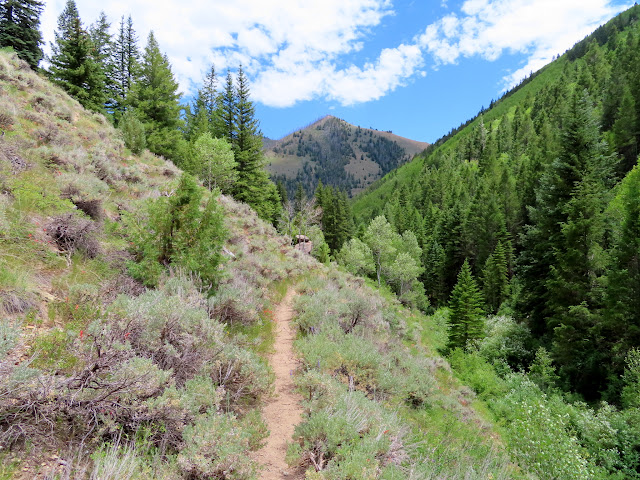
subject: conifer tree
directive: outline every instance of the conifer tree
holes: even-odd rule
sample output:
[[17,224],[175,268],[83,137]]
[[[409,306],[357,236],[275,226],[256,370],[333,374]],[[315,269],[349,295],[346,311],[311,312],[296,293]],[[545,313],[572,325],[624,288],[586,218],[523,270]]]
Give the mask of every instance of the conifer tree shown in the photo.
[[465,260],[459,273],[457,282],[451,294],[449,304],[450,310],[449,323],[450,327],[449,334],[449,348],[455,348],[457,347],[466,348],[472,343],[484,337],[483,299],[476,282],[472,275],[470,266],[467,260]]
[[162,54],[153,32],[150,32],[143,57],[140,80],[132,88],[132,104],[138,117],[145,127],[148,149],[154,153],[161,155],[178,163],[183,160],[184,147],[182,137],[178,129],[181,125],[179,100],[181,95],[178,91],[178,84],[174,77],[167,56]]
[[231,72],[227,71],[224,88],[220,94],[219,101],[219,107],[218,123],[214,126],[214,130],[222,135],[230,144],[235,145],[236,133],[236,93]]
[[103,110],[105,99],[104,85],[105,77],[101,67],[95,56],[95,47],[87,31],[83,28],[77,8],[74,0],[67,0],[66,5],[58,20],[58,30],[55,34],[55,42],[52,46],[52,51],[50,72],[52,79],[72,96],[76,98],[85,108],[96,111]]
[[627,176],[622,183],[620,196],[615,202],[623,212],[619,230],[614,233],[615,242],[613,248],[606,292],[605,329],[603,336],[607,345],[603,346],[609,353],[608,365],[612,378],[618,378],[624,365],[624,358],[630,348],[640,345],[640,163]]
[[113,66],[112,77],[111,82],[107,85],[110,89],[111,104],[106,108],[113,114],[114,118],[117,124],[127,108],[127,99],[131,89],[138,79],[140,75],[140,54],[138,46],[138,39],[135,31],[133,27],[133,22],[131,16],[126,19],[122,16],[118,31],[115,37],[113,45],[111,62]]
[[201,135],[208,131],[214,138],[224,138],[224,131],[220,130],[220,121],[219,116],[221,112],[219,108],[219,94],[217,90],[218,79],[213,65],[204,77],[203,86],[199,89],[191,111],[187,117],[188,123],[186,131],[187,140],[192,140],[196,139]]
[[104,77],[106,101],[107,110],[113,102],[112,96],[113,86],[113,74],[114,66],[112,62],[113,52],[113,41],[109,31],[111,26],[107,19],[106,14],[102,11],[95,23],[89,27],[89,35],[94,47],[93,56],[103,73]]
[[40,23],[40,15],[43,9],[44,2],[40,0],[3,0],[0,4],[0,47],[11,47],[19,57],[28,63],[32,69],[36,69],[43,55],[40,45],[42,44],[42,36],[39,29]]
[[489,313],[496,313],[503,301],[507,298],[509,289],[508,269],[505,249],[501,241],[498,241],[494,251],[489,257],[486,262],[483,271],[483,291]]

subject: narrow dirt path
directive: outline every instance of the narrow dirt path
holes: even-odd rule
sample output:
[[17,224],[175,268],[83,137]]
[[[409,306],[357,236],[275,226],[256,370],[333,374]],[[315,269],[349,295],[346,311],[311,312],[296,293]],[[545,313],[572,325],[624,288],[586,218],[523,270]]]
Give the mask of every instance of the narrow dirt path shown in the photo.
[[290,323],[293,316],[292,302],[296,292],[291,287],[283,300],[276,308],[274,312],[274,319],[276,326],[275,351],[269,359],[275,374],[275,395],[268,401],[262,413],[270,432],[266,445],[254,454],[254,459],[264,467],[260,475],[261,480],[303,479],[303,472],[290,468],[285,461],[287,444],[293,437],[295,425],[301,422],[303,409],[300,404],[301,397],[294,392],[293,373],[297,366],[293,345],[295,330]]

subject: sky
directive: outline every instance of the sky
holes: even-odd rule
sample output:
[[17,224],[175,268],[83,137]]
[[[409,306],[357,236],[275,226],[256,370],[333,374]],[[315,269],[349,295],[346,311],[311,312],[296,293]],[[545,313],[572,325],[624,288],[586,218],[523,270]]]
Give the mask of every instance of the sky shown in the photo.
[[[276,140],[330,113],[353,124],[387,131],[416,140],[432,142],[468,119],[530,73],[537,70],[634,2],[622,0],[185,0],[75,0],[83,23],[88,26],[104,11],[115,33],[122,16],[131,15],[143,50],[149,31],[153,30],[162,51],[166,52],[186,102],[196,93],[212,64],[223,82],[227,69],[236,70],[241,63],[250,81],[252,97],[263,134]],[[66,0],[46,0],[41,25],[47,52]]]

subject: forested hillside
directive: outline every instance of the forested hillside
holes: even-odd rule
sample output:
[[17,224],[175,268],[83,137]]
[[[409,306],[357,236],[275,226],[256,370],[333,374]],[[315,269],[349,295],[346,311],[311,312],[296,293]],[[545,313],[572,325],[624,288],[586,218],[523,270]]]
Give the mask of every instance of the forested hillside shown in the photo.
[[[122,18],[114,38],[104,14],[86,29],[73,0],[68,0],[61,14],[48,70],[36,70],[40,61],[39,0],[0,1],[0,62],[0,478],[86,480],[173,479],[196,480],[306,479],[603,480],[640,479],[640,24],[640,7],[634,6],[425,151],[419,158],[390,172],[351,204],[343,185],[323,184],[310,172],[294,186],[270,182],[248,81],[241,67],[221,83],[212,66],[191,106],[182,105],[171,67],[152,32],[140,53],[131,18]],[[279,145],[291,158],[325,149],[360,160],[360,164],[321,154],[312,162],[324,166],[390,169],[403,161],[393,137],[328,117]],[[310,256],[291,244],[298,234],[314,242]],[[289,429],[280,449],[270,449],[282,423]],[[286,385],[286,399],[274,390]],[[286,363],[274,365],[285,351]]]
[[264,479],[264,466],[254,456],[270,435],[261,409],[272,397],[274,373],[269,357],[278,336],[274,308],[289,290],[293,293],[295,344],[300,368],[284,373],[296,383],[304,415],[289,443],[290,478],[527,478],[526,466],[502,444],[498,431],[471,390],[460,383],[436,349],[446,335],[442,323],[402,308],[393,295],[380,294],[360,280],[298,251],[248,206],[203,185],[165,160],[145,150],[135,156],[103,115],[92,113],[36,73],[13,53],[0,52],[2,128],[0,151],[0,477],[24,479]]
[[[479,306],[486,314],[509,313],[532,332],[532,348],[545,347],[559,371],[559,387],[582,394],[589,402],[602,398],[620,404],[625,357],[639,344],[640,252],[638,201],[640,122],[640,7],[635,6],[598,30],[462,127],[428,149],[424,155],[389,175],[356,200],[353,212],[362,223],[382,214],[398,233],[413,232],[422,250],[420,279],[433,306],[447,306],[465,264],[482,291]],[[530,350],[511,362],[513,368],[528,364],[534,351]]]
[[316,122],[277,141],[268,143],[266,150],[267,167],[276,181],[283,184],[291,199],[299,183],[308,195],[312,195],[318,182],[347,192],[350,196],[357,194],[376,180],[410,160],[416,154],[424,150],[428,143],[414,141],[386,132],[355,126],[333,116],[326,116]]

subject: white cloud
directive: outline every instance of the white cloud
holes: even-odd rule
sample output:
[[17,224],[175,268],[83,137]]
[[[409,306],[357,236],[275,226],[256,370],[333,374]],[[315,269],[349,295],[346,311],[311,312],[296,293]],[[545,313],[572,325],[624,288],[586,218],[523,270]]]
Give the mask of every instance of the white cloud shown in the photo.
[[[460,58],[478,56],[494,61],[506,51],[524,53],[528,59],[522,67],[505,78],[507,84],[515,83],[530,71],[542,66],[624,7],[613,7],[610,0],[466,0],[458,12],[450,13],[429,25],[409,43],[388,46],[373,53],[373,59],[361,64],[354,63],[354,54],[365,49],[388,15],[394,15],[392,0],[235,0],[226,2],[206,0],[119,0],[103,2],[76,0],[83,21],[88,24],[95,20],[101,9],[105,11],[115,31],[121,16],[131,14],[143,48],[149,31],[153,28],[161,48],[166,52],[183,91],[191,94],[211,64],[221,73],[242,63],[252,80],[252,97],[266,105],[284,107],[303,101],[321,98],[347,105],[377,99],[411,81],[413,77],[424,75],[425,56],[432,56],[435,66],[457,62]],[[66,0],[47,0],[42,20],[42,29],[47,41],[52,40],[58,17]],[[441,5],[449,10],[453,7],[443,0]]]
[[460,57],[480,56],[490,61],[495,60],[506,51],[525,54],[527,59],[525,65],[503,78],[507,87],[514,85],[526,75],[550,62],[555,54],[562,53],[601,24],[630,5],[613,5],[607,0],[466,0],[461,9],[463,16],[450,15],[427,27],[422,35],[417,38],[418,43],[430,53],[438,64],[456,63]]

